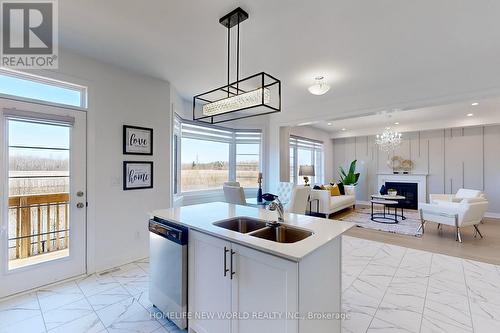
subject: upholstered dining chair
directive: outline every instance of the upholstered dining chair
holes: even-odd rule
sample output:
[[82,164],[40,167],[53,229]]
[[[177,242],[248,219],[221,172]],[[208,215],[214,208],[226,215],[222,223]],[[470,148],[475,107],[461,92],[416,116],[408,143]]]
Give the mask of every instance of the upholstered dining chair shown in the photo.
[[291,213],[300,214],[305,215],[307,208],[308,203],[311,189],[310,186],[295,186],[292,190],[291,197],[290,195],[290,200],[285,206],[285,211]]
[[238,182],[227,182],[225,183],[224,184],[223,189],[225,200],[228,203],[242,205],[246,205],[246,200],[244,190],[240,185]]

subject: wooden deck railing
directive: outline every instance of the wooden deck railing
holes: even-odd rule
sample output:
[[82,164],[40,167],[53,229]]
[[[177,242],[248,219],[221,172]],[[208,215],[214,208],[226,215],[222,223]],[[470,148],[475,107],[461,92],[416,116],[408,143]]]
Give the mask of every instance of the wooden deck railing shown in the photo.
[[[69,219],[68,215],[69,203],[69,193],[57,193],[55,194],[49,194],[13,196],[9,197],[9,227],[15,226],[15,237],[9,237],[9,249],[14,248],[15,255],[9,255],[17,259],[26,258],[35,255],[64,249],[68,247]],[[13,235],[10,231],[8,235]]]

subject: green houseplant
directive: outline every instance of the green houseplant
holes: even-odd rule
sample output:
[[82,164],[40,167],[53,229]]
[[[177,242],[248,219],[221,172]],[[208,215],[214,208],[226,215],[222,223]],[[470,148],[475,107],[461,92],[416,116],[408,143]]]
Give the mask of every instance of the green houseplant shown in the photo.
[[339,169],[339,173],[342,184],[349,186],[349,185],[356,186],[360,175],[360,173],[355,173],[357,160],[355,160],[351,162],[348,172],[346,172],[342,166]]

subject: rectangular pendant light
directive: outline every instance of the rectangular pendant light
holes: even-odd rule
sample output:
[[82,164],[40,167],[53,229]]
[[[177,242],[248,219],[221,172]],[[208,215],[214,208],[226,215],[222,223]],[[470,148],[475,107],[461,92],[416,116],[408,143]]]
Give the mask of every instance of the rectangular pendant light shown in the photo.
[[[248,19],[248,13],[239,7],[234,10],[223,17],[218,21],[227,29],[228,37],[228,56],[227,85],[223,86],[193,97],[193,120],[206,122],[212,124],[279,112],[281,111],[281,82],[269,74],[262,72],[243,79],[239,79],[239,49],[240,23]],[[234,26],[237,30],[236,67],[236,81],[230,84],[230,31]]]
[[205,93],[193,97],[193,120],[202,121],[214,124],[239,119],[273,113],[281,111],[281,82],[268,74],[262,72]]

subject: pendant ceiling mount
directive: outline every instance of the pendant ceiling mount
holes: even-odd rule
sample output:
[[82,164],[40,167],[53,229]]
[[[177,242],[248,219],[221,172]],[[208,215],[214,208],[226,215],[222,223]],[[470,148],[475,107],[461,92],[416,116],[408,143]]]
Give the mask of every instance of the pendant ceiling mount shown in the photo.
[[244,21],[249,18],[249,16],[247,12],[242,9],[242,8],[239,7],[227,14],[221,18],[220,17],[219,23],[229,29],[234,27],[235,26],[236,26]]
[[[264,72],[261,72],[242,79],[239,78],[240,51],[240,25],[243,21],[247,20],[249,16],[247,12],[239,7],[219,19],[219,23],[223,25],[227,30],[227,84],[223,86],[195,96],[193,98],[193,120],[201,121],[213,124],[279,112],[281,111],[281,81]],[[231,83],[231,31],[234,27],[237,31],[235,80]]]

